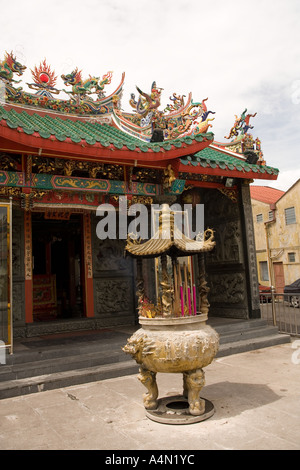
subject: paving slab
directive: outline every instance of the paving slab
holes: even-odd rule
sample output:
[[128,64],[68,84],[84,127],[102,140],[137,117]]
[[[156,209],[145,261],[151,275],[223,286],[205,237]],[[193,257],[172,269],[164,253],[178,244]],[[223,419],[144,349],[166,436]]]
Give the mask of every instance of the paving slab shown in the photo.
[[[294,356],[293,341],[288,344],[283,344],[215,359],[205,370],[206,383],[200,396],[213,403],[215,410],[213,416],[204,421],[186,425],[175,425],[158,423],[146,417],[142,396],[146,390],[135,374],[73,386],[0,400],[0,450],[101,450],[111,456],[113,450],[115,458],[124,451],[137,455],[138,451],[175,451],[188,453],[206,450],[300,450],[300,359],[300,355]],[[157,374],[159,397],[173,396],[182,393],[182,376],[178,374]]]

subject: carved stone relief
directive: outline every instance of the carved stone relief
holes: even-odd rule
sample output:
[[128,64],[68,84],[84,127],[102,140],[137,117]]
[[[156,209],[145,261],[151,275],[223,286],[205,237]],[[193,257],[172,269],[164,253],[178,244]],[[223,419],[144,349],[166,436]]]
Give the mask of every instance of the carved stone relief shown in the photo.
[[234,218],[239,218],[239,211],[238,204],[233,202],[223,194],[216,190],[208,190],[203,194],[201,202],[204,204],[205,216],[205,223],[209,225],[213,220],[220,220],[218,221],[226,220]]
[[125,256],[125,240],[109,239],[102,240],[97,237],[96,232],[96,225],[99,219],[92,217],[92,241],[93,263],[94,294],[95,308],[95,316],[100,319],[102,317],[111,317],[113,323],[119,317],[126,315],[128,317],[132,316],[132,321],[134,321],[136,314],[135,309],[133,259]]
[[213,251],[206,254],[207,283],[210,288],[209,297],[211,315],[246,318],[248,306],[247,299],[246,276],[245,268],[244,247],[243,230],[239,204],[234,202],[219,191],[215,190],[207,190],[203,196],[205,215],[205,226],[214,229],[214,233],[216,245]]
[[22,323],[25,321],[24,318],[24,313],[23,309],[24,301],[24,290],[23,288],[24,284],[20,282],[16,283],[13,283],[13,319],[14,323]]
[[226,224],[215,224],[214,229],[214,234],[216,245],[213,251],[207,254],[207,261],[210,263],[243,263],[243,257],[240,221],[235,221],[229,222]]
[[19,226],[13,227],[12,246],[12,265],[13,277],[20,276],[21,276],[22,272],[21,271],[21,245],[22,247],[21,240],[21,227]]
[[124,254],[125,240],[112,240],[108,239],[102,240],[96,239],[94,246],[94,272],[100,274],[104,271],[117,271],[120,275],[120,272],[125,272],[129,270],[131,266],[131,262],[130,258],[125,258]]
[[245,288],[244,275],[241,273],[231,273],[225,274],[220,275],[216,274],[210,274],[209,279],[210,291],[209,298],[213,299],[213,303],[225,303],[238,304],[244,302],[245,298],[246,289]]
[[119,279],[115,278],[113,279],[98,279],[94,281],[94,285],[97,310],[97,315],[106,314],[127,313],[133,309],[132,282],[131,278],[121,278]]
[[13,207],[12,228],[12,264],[13,286],[13,306],[12,304],[13,320],[14,324],[25,324],[25,310],[24,273],[24,242],[23,219],[23,212]]
[[257,271],[256,253],[255,244],[253,223],[251,202],[249,185],[244,185],[241,192],[242,196],[242,206],[245,218],[245,230],[246,240],[245,240],[247,251],[248,257],[250,288],[250,296],[252,312],[251,311],[251,316],[256,317],[260,316],[259,291]]

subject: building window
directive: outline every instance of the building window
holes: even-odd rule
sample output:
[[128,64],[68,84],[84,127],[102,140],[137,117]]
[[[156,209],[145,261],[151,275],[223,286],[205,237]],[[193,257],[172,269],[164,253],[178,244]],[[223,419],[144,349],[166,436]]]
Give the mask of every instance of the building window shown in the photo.
[[261,281],[269,281],[268,265],[267,261],[261,261],[260,263],[259,261],[260,271],[260,275]]
[[285,209],[285,217],[286,225],[292,224],[296,223],[295,209],[294,207],[290,207],[290,208]]
[[289,262],[293,262],[297,261],[295,259],[295,252],[292,252],[288,253],[288,260]]
[[257,214],[256,217],[256,221],[258,222],[262,222],[263,220],[263,215],[261,214]]
[[268,220],[271,221],[273,220],[273,211],[271,211],[273,210],[269,211],[268,216]]

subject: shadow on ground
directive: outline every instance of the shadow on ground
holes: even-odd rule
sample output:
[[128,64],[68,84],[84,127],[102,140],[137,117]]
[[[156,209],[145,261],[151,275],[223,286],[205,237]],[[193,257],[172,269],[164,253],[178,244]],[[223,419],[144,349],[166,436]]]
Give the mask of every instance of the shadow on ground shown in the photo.
[[275,402],[282,397],[278,395],[265,384],[242,383],[230,382],[226,381],[206,386],[202,389],[201,397],[205,398],[213,403],[216,411],[213,419],[220,419],[226,417],[232,417],[246,411],[268,405]]

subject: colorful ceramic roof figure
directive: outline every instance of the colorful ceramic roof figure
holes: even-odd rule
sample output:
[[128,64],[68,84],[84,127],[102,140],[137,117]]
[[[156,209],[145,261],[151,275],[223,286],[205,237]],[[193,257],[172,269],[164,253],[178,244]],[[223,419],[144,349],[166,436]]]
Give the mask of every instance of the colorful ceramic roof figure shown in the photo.
[[137,102],[133,93],[129,102],[134,111],[133,113],[125,113],[115,109],[115,119],[117,123],[121,128],[137,135],[146,141],[150,141],[154,130],[161,129],[163,136],[163,140],[168,140],[184,136],[193,136],[198,134],[207,132],[211,125],[209,121],[213,121],[215,118],[208,118],[209,113],[216,114],[212,111],[208,111],[206,104],[207,98],[202,100],[202,102],[193,102],[191,92],[188,96],[187,102],[185,103],[185,95],[180,96],[175,93],[169,99],[174,102],[166,106],[162,112],[158,109],[160,104],[161,88],[156,89],[156,82],[153,81],[151,95],[144,94],[137,86],[137,89],[140,94]]
[[34,83],[28,85],[30,89],[37,90],[37,96],[45,96],[49,98],[53,98],[52,94],[58,94],[60,91],[53,86],[56,84],[57,76],[55,76],[55,72],[51,70],[51,67],[47,64],[45,59],[44,61],[40,63],[39,67],[35,66],[34,70],[31,70]]
[[[0,64],[0,78],[5,80],[6,92],[6,98],[10,103],[28,107],[34,107],[67,114],[82,115],[99,115],[111,112],[113,105],[113,97],[121,94],[125,76],[124,73],[118,87],[109,96],[105,96],[104,86],[111,83],[112,76],[112,72],[105,73],[102,78],[89,76],[89,78],[83,80],[81,71],[76,68],[70,73],[65,75],[61,75],[64,85],[71,86],[71,91],[53,88],[57,78],[55,77],[50,67],[45,60],[37,67],[32,71],[34,82],[33,84],[28,84],[29,88],[44,92],[34,95],[28,92],[24,91],[22,87],[15,88],[12,83],[18,83],[13,78],[13,74],[22,75],[26,67],[18,62],[14,56],[6,53],[4,60]],[[54,98],[51,93],[59,94],[62,91],[69,95],[69,100]]]
[[[6,54],[0,65],[0,76],[5,93],[0,108],[0,133],[2,151],[13,152],[62,158],[66,157],[113,164],[138,165],[149,168],[165,169],[171,164],[175,177],[175,182],[192,180],[197,186],[197,179],[210,175],[222,178],[226,177],[250,179],[277,179],[278,169],[266,166],[262,157],[261,144],[258,138],[254,141],[248,131],[251,127],[249,119],[255,115],[248,114],[246,109],[236,121],[228,136],[235,137],[230,143],[222,143],[215,141],[211,129],[215,112],[207,109],[207,97],[200,102],[193,101],[191,93],[180,96],[174,92],[170,99],[171,103],[163,110],[159,109],[162,90],[153,82],[149,94],[136,87],[139,94],[138,100],[132,93],[131,98],[132,113],[123,112],[120,105],[125,75],[113,93],[105,96],[104,87],[112,82],[112,72],[97,78],[93,77],[83,80],[81,71],[76,67],[70,74],[60,75],[65,85],[71,87],[71,91],[63,90],[68,93],[69,99],[57,98],[62,89],[56,87],[58,78],[45,60],[32,71],[34,83],[27,85],[37,93],[25,92],[21,86],[15,86],[14,75],[21,76],[27,67],[17,61],[13,54]],[[158,131],[158,139],[153,139],[154,131]]]
[[26,66],[24,66],[18,62],[12,52],[8,54],[6,51],[4,59],[0,64],[0,78],[10,83],[14,82],[17,83],[13,78],[13,75],[16,74],[19,76],[21,76],[26,68]]
[[250,125],[250,118],[255,117],[257,113],[251,114],[247,114],[247,107],[243,112],[239,118],[235,114],[235,122],[233,126],[230,130],[229,135],[224,137],[224,138],[228,139],[233,138],[230,143],[226,143],[214,142],[218,147],[230,150],[236,152],[236,153],[245,155],[250,163],[256,163],[257,161],[261,165],[267,164],[263,158],[263,152],[262,152],[260,139],[258,137],[254,140],[252,135],[248,131],[254,127]]

